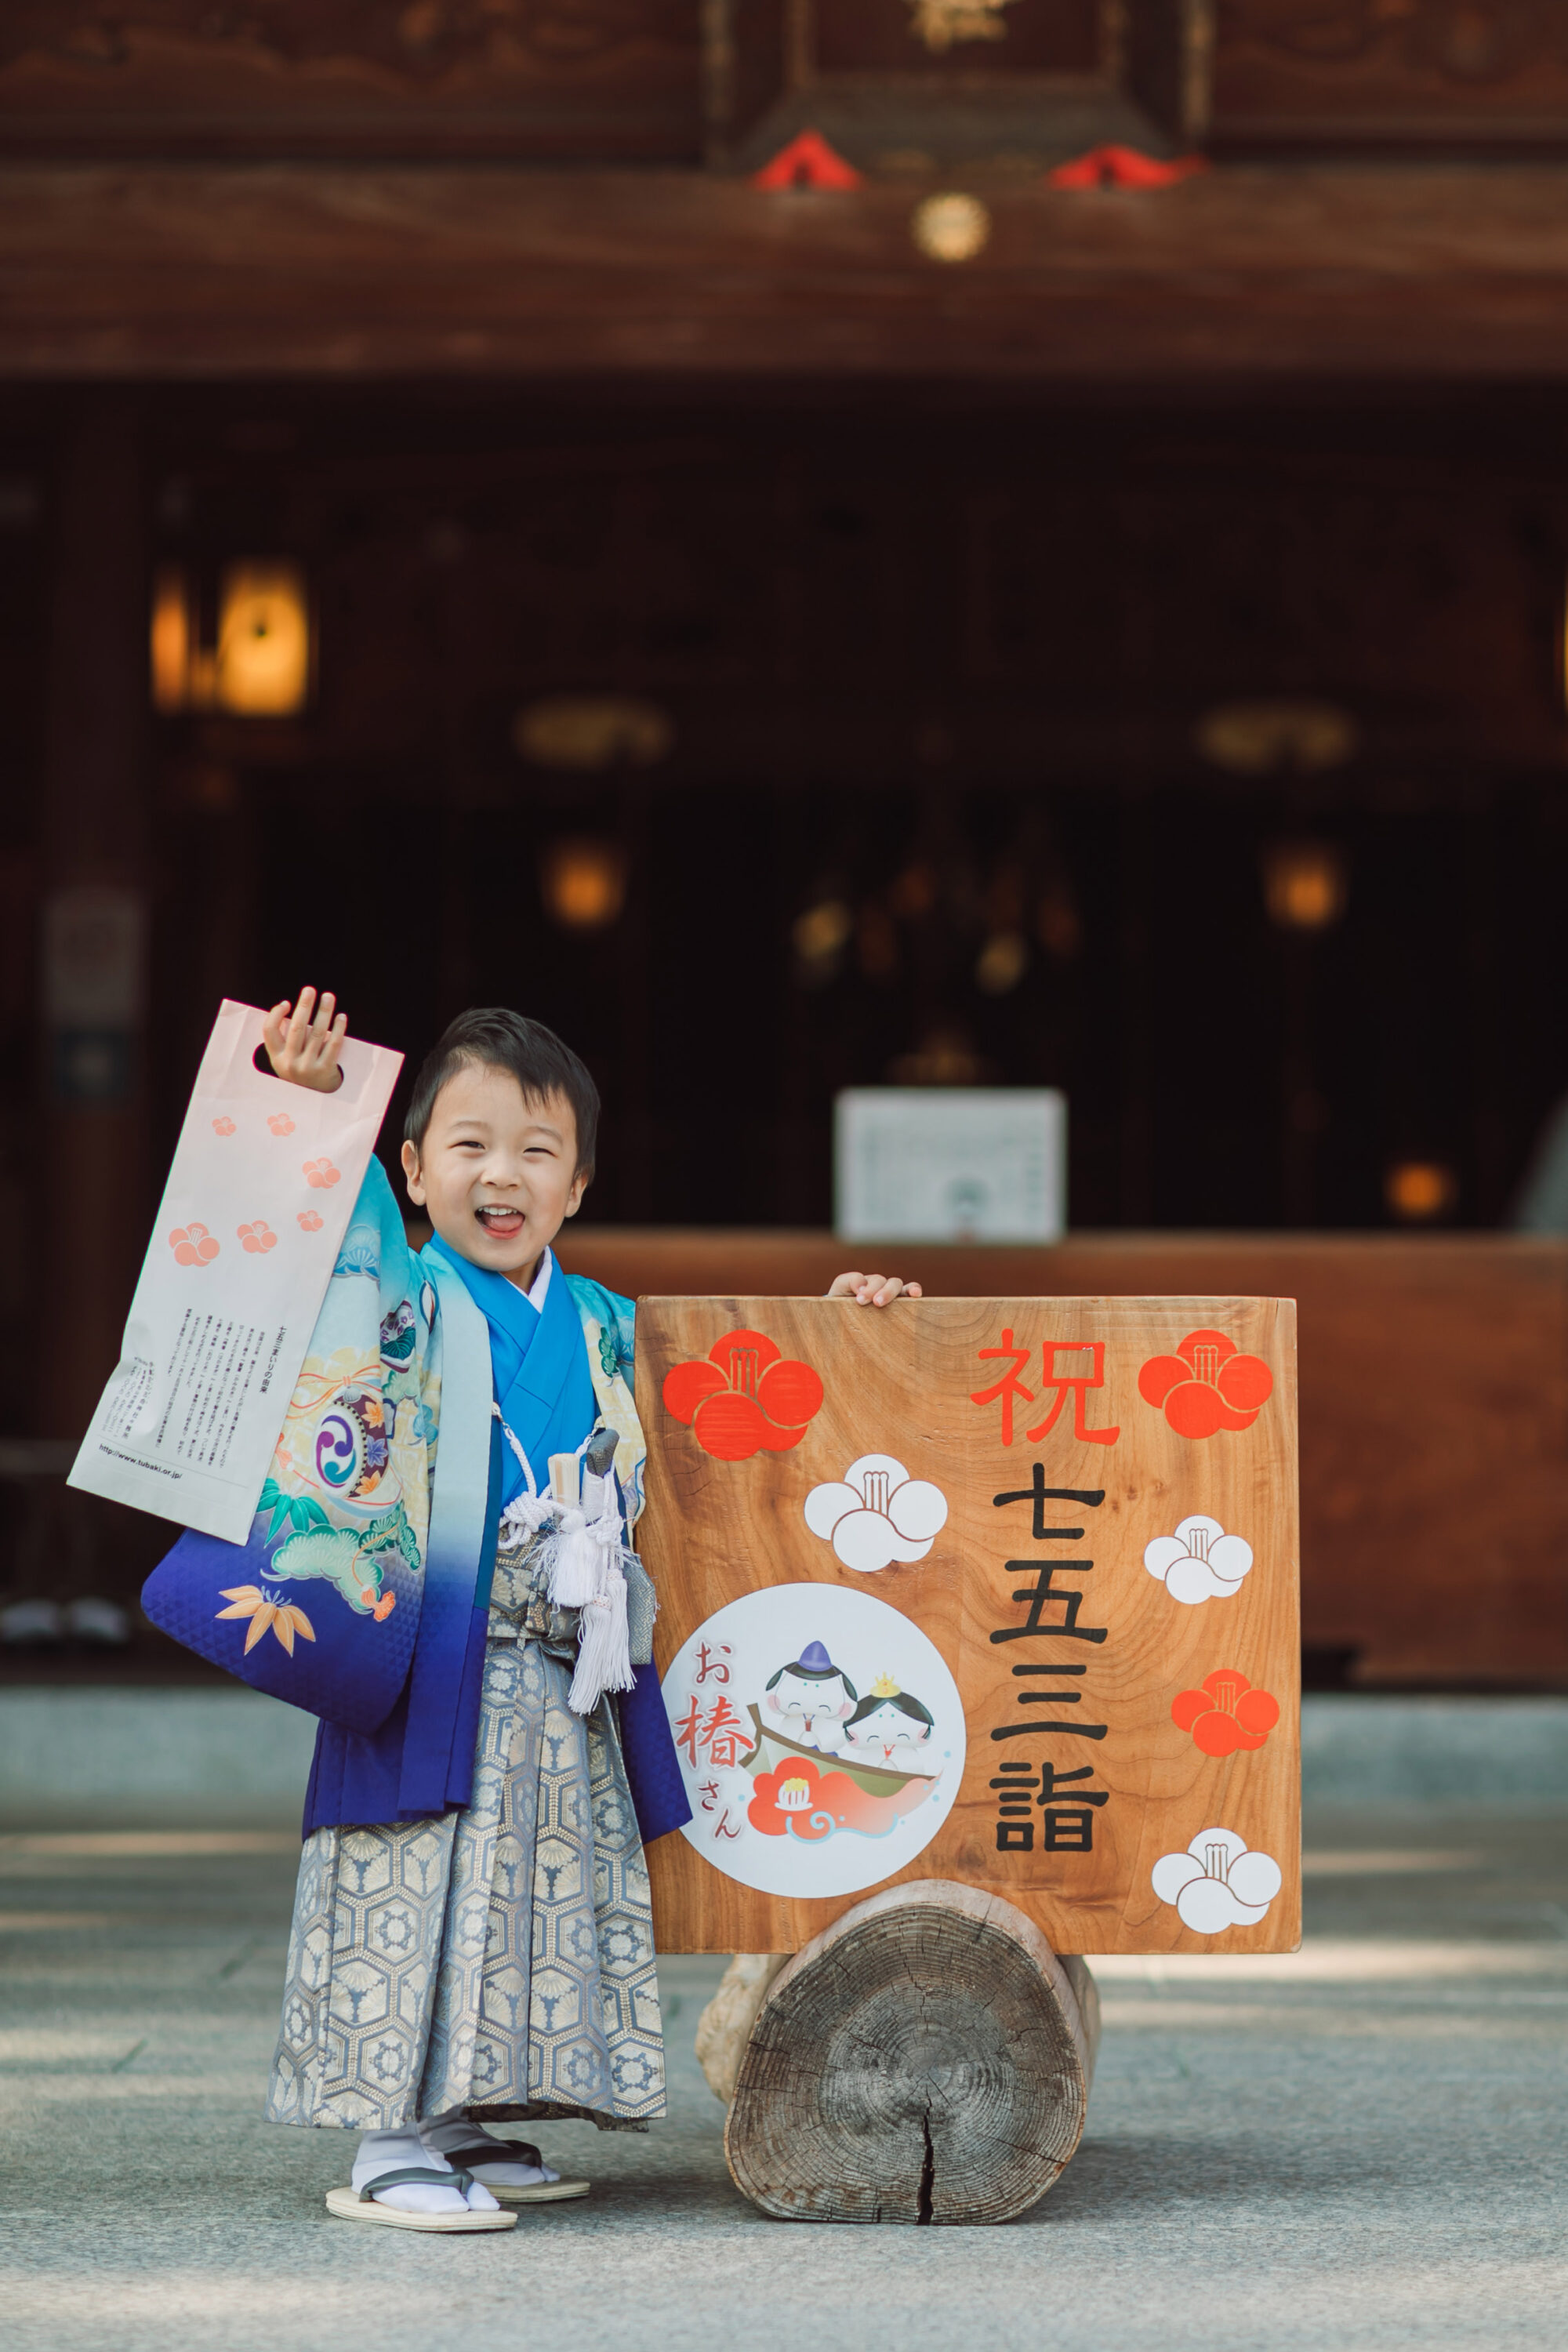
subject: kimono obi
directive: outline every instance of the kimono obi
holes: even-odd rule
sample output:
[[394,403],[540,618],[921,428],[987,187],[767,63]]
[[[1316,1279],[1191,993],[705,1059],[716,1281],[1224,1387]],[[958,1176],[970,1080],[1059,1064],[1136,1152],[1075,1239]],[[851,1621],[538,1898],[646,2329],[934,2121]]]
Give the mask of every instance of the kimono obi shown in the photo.
[[[542,1646],[565,1659],[575,1657],[580,1611],[553,1604],[548,1596],[549,1570],[544,1537],[535,1536],[515,1544],[500,1546],[495,1556],[486,1632],[488,1642],[539,1641]],[[634,1559],[625,1562],[630,1656],[636,1667],[651,1664],[656,1598],[651,1580]]]
[[491,1642],[514,1642],[536,1637],[549,1646],[575,1649],[578,1612],[552,1605],[548,1595],[548,1571],[542,1543],[536,1538],[498,1549],[491,1580],[487,1637]]

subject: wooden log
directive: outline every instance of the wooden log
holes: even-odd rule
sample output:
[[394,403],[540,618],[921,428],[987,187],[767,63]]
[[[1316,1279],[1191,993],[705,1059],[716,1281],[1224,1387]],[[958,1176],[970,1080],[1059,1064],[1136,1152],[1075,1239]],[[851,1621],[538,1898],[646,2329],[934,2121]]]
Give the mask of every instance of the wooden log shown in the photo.
[[1005,1900],[952,1882],[931,1879],[894,1885],[850,1909],[800,1950],[767,1991],[743,2056],[726,2126],[725,2153],[735,2185],[764,2211],[781,2219],[963,2224],[1006,2221],[1031,2207],[1056,2181],[1079,2143],[1099,2037],[1098,1993],[1082,1960],[1060,1958],[1026,1916]]
[[741,2064],[759,2011],[773,1983],[788,1962],[789,1955],[741,1954],[732,1958],[719,1987],[698,2020],[694,2050],[710,2090],[726,2105],[731,2101]]

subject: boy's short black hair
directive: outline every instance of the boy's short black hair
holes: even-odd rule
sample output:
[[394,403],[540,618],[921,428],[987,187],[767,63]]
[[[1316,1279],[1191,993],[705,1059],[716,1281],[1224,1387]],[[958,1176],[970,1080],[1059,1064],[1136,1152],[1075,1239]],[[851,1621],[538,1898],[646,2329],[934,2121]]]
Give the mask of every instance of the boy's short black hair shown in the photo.
[[405,1120],[405,1139],[421,1150],[440,1090],[464,1066],[476,1065],[507,1071],[516,1078],[526,1101],[536,1106],[556,1093],[571,1104],[575,1125],[577,1172],[594,1173],[600,1101],[595,1083],[584,1063],[552,1031],[537,1022],[506,1008],[474,1008],[462,1013],[452,1022],[419,1067]]

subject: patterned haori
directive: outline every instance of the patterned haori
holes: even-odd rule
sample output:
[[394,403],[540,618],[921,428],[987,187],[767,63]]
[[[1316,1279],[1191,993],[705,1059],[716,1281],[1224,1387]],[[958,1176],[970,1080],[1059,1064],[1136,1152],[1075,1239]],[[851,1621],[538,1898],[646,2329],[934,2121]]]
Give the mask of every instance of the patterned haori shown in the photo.
[[305,1843],[291,1937],[282,2025],[267,2110],[273,2122],[386,2130],[460,2107],[490,2120],[581,2116],[605,2129],[639,2129],[665,2113],[663,2047],[646,1863],[624,1765],[615,1701],[604,1700],[587,1719],[568,1710],[578,1615],[539,1599],[527,1549],[500,1553],[492,1589],[471,1802],[440,1816],[374,1827],[321,1827]]

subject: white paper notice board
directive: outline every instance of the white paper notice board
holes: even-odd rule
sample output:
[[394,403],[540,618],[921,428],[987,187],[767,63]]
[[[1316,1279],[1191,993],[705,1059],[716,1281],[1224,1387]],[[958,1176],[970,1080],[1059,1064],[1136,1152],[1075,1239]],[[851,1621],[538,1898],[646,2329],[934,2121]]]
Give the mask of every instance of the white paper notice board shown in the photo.
[[342,1048],[343,1084],[332,1095],[283,1083],[253,1066],[265,1017],[258,1008],[225,1001],[205,1053],[124,1333],[121,1358],[89,1426],[68,1483],[234,1542],[246,1540],[279,1431],[403,1056],[352,1039]]
[[1055,1089],[878,1088],[844,1090],[836,1102],[836,1231],[845,1240],[1052,1242],[1060,1238],[1066,1223],[1066,1098]]

